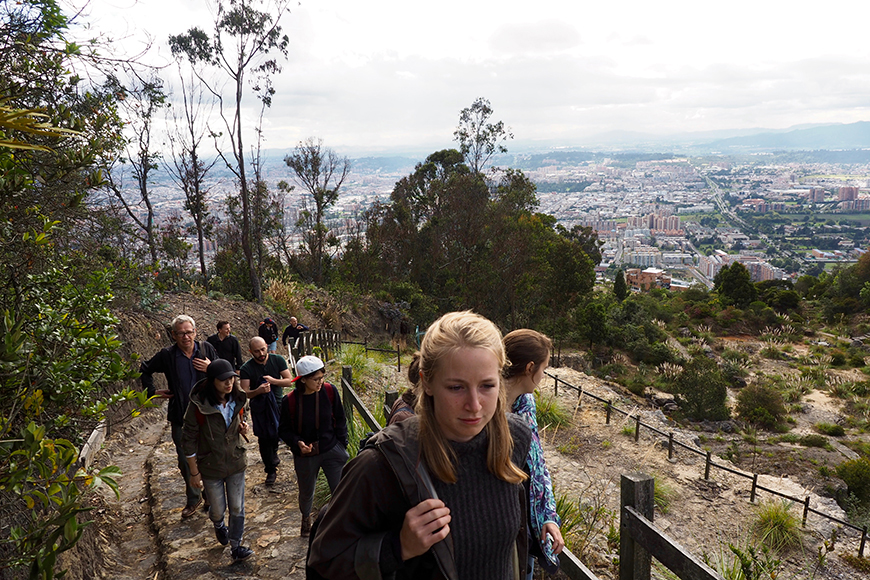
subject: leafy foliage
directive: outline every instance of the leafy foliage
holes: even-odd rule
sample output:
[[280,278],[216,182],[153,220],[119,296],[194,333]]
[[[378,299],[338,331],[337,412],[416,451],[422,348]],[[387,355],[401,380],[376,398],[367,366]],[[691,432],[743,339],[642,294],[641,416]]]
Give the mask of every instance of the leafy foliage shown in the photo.
[[716,362],[704,356],[696,356],[684,366],[684,370],[674,379],[674,389],[681,408],[688,418],[699,420],[723,420],[729,418],[730,413],[725,403],[727,398],[727,381],[718,367]]
[[741,390],[737,397],[736,413],[743,419],[757,425],[772,429],[781,424],[787,413],[782,395],[778,389],[766,384],[753,384]]

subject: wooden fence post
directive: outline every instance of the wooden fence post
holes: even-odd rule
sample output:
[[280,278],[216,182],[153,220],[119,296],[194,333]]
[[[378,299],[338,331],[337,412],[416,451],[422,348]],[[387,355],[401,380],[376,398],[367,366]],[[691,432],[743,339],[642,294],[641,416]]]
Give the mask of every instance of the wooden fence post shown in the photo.
[[674,443],[674,436],[673,432],[669,432],[668,449],[668,459],[669,461],[673,459]]
[[751,492],[750,499],[750,503],[755,503],[756,493],[757,489],[758,475],[757,473],[753,475],[753,479]]
[[353,408],[350,395],[345,388],[345,384],[352,386],[352,367],[347,365],[342,367],[342,403],[344,408],[346,420],[349,424],[353,423]]
[[810,496],[806,496],[804,504],[804,507],[802,519],[802,527],[806,527],[807,519],[810,506]]
[[705,480],[709,480],[709,477],[712,459],[712,452],[707,450],[706,458],[704,478]]
[[387,418],[392,407],[395,402],[398,398],[398,392],[395,390],[387,390],[384,395],[384,418]]
[[554,377],[554,393],[556,397],[558,397],[558,393],[559,379],[556,377]]
[[400,375],[401,373],[401,353],[398,345],[398,343],[396,347],[397,361],[397,371]]
[[606,406],[606,424],[608,425],[610,424],[611,416],[612,402],[608,401],[605,406]]
[[859,551],[859,558],[863,558],[863,554],[865,546],[868,530],[868,526],[864,524],[860,542]]
[[[619,580],[649,580],[651,576],[651,558],[649,552],[634,541],[627,527],[623,513],[621,508],[620,539]],[[621,507],[631,506],[651,522],[654,516],[654,479],[646,474],[634,473],[621,475]]]
[[639,435],[641,423],[641,419],[638,411],[638,415],[636,417],[636,423],[634,439],[636,444],[639,440]]

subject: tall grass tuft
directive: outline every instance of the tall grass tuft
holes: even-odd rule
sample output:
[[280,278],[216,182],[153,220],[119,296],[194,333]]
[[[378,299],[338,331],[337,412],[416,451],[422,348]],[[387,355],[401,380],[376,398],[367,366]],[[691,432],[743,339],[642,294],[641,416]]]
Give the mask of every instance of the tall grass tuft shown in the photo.
[[783,500],[775,500],[763,504],[759,507],[757,515],[752,527],[753,534],[756,540],[774,552],[779,553],[802,545],[801,517],[789,511],[793,503]]
[[345,344],[342,348],[337,357],[337,361],[340,366],[351,366],[354,388],[360,392],[365,392],[367,385],[371,380],[376,372],[376,368],[372,361],[367,356],[364,346],[355,344]]
[[536,406],[536,418],[539,428],[554,427],[560,427],[570,424],[571,418],[568,410],[561,406],[554,396],[545,396],[536,390],[534,394]]
[[659,509],[662,514],[668,514],[670,507],[677,495],[675,488],[662,477],[658,476],[654,476],[654,504]]

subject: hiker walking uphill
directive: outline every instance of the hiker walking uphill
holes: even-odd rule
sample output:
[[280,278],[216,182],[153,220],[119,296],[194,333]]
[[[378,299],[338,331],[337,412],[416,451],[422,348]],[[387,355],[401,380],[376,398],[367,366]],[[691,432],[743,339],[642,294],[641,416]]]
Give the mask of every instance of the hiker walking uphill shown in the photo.
[[309,330],[309,328],[303,324],[299,323],[297,317],[291,317],[289,323],[282,336],[282,344],[286,346],[292,356],[296,356],[297,341],[302,333]]
[[[210,363],[219,357],[212,345],[207,342],[199,342],[195,340],[196,328],[194,320],[187,315],[178,315],[171,323],[174,344],[161,350],[140,366],[141,382],[149,397],[154,395],[168,399],[167,419],[171,424],[172,437],[178,458],[178,465],[184,479],[186,490],[186,504],[181,513],[183,518],[192,516],[202,502],[201,490],[191,485],[189,465],[182,450],[182,433],[183,417],[188,405],[190,393],[195,384],[206,377],[206,371]],[[163,373],[167,378],[168,390],[155,390],[153,379],[154,373]]]
[[279,335],[279,328],[273,319],[266,317],[260,324],[258,328],[258,336],[266,342],[269,353],[277,353],[277,342]]
[[535,401],[533,393],[541,381],[549,364],[552,343],[548,337],[531,329],[520,329],[507,334],[504,339],[505,348],[509,363],[504,372],[504,381],[507,392],[507,399],[512,412],[523,418],[531,428],[532,440],[525,467],[530,477],[525,484],[529,502],[529,540],[530,554],[526,571],[526,579],[531,580],[533,576],[535,559],[552,575],[560,568],[558,555],[565,546],[560,527],[561,522],[556,510],[556,504],[550,474],[546,465],[537,426]]
[[335,386],[324,381],[324,364],[318,357],[308,355],[301,358],[297,363],[296,389],[285,397],[281,405],[280,430],[281,439],[287,443],[293,454],[299,494],[299,508],[302,515],[301,536],[308,536],[310,529],[310,512],[312,507],[317,474],[322,468],[331,492],[338,485],[342,469],[349,457],[346,449],[348,444],[346,419],[343,407]]
[[229,361],[233,364],[234,369],[238,370],[243,363],[241,347],[237,338],[231,334],[231,327],[229,321],[222,320],[217,323],[217,333],[208,337],[207,340],[215,349],[220,358]]
[[[213,524],[216,538],[221,545],[230,544],[232,562],[244,560],[254,554],[251,549],[241,545],[245,519],[245,482],[246,454],[241,438],[247,433],[248,425],[243,419],[247,397],[236,385],[237,374],[229,361],[219,359],[210,364],[207,373],[207,378],[197,383],[191,393],[190,403],[184,416],[183,443],[185,454],[191,473],[191,481],[193,486],[203,490],[210,499],[209,516]],[[229,509],[229,528],[224,524],[224,512]]]
[[278,434],[279,406],[283,393],[283,388],[292,386],[292,376],[286,361],[281,355],[267,352],[267,344],[261,336],[250,339],[249,350],[252,356],[240,369],[241,385],[243,391],[249,396],[254,432],[258,439],[259,450],[266,474],[265,485],[270,486],[274,485],[277,475],[279,438]]

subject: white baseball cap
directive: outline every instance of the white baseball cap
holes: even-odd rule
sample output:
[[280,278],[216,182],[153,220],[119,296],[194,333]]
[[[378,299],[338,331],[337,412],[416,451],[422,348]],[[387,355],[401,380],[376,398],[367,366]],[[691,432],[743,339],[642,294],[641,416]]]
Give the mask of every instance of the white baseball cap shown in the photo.
[[292,380],[295,381],[318,370],[323,369],[325,365],[318,357],[312,355],[308,355],[299,359],[296,364],[296,368],[297,376]]

